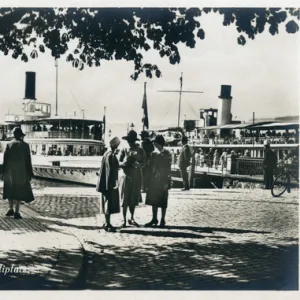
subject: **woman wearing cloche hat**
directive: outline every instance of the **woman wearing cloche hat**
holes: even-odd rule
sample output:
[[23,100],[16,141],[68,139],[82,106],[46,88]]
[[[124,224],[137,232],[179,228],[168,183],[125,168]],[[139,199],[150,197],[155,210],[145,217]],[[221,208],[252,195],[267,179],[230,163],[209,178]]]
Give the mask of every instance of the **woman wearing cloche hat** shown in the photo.
[[104,225],[104,229],[109,232],[114,232],[117,230],[110,224],[110,218],[111,214],[120,213],[119,193],[118,186],[118,177],[119,165],[118,160],[116,156],[116,151],[120,143],[119,137],[114,137],[110,142],[111,151],[107,151],[104,155],[101,164],[96,190],[102,194],[101,203],[101,211],[105,216],[106,223]]
[[136,206],[142,201],[141,192],[141,169],[145,166],[146,162],[146,155],[144,151],[136,142],[140,140],[137,137],[137,133],[132,129],[123,139],[127,141],[130,149],[122,149],[120,156],[120,167],[124,170],[124,175],[120,179],[120,196],[123,209],[123,222],[122,227],[126,227],[126,222],[127,208],[129,208],[131,215],[131,219],[127,220],[129,224],[135,226],[139,226],[134,219],[135,206]]
[[165,141],[162,135],[157,135],[154,140],[154,144],[158,151],[151,154],[149,165],[150,169],[149,179],[149,185],[146,197],[146,205],[152,205],[152,219],[149,223],[145,224],[145,227],[153,227],[157,226],[158,222],[157,213],[160,206],[162,213],[161,218],[160,227],[165,227],[165,218],[168,201],[168,190],[170,187],[170,181],[171,169],[172,157],[170,152],[164,148]]

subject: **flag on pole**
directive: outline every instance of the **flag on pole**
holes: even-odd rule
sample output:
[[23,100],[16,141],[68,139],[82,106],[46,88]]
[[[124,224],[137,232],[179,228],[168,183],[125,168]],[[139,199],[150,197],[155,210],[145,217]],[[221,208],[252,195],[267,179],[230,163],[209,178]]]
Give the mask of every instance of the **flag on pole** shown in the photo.
[[105,133],[106,125],[106,107],[104,107],[103,123],[102,133],[104,134]]
[[182,73],[181,72],[180,83],[180,89],[182,89],[183,81]]
[[146,81],[144,84],[144,93],[142,107],[144,113],[142,121],[143,123],[143,128],[144,126],[143,131],[144,129],[145,128],[149,129],[148,110],[147,108],[147,104],[146,87]]

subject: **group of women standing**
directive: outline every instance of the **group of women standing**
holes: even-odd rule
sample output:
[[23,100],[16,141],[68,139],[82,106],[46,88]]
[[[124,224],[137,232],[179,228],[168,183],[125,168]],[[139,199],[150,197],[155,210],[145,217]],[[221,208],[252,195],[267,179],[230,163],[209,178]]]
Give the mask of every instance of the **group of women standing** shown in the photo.
[[[111,225],[110,218],[111,214],[120,213],[122,206],[123,218],[123,222],[121,226],[123,228],[127,226],[127,210],[129,209],[131,216],[128,220],[128,224],[133,226],[140,227],[134,218],[135,208],[142,200],[141,192],[142,184],[142,174],[148,173],[144,179],[148,180],[146,185],[144,181],[146,196],[146,205],[152,206],[152,220],[144,225],[147,227],[154,227],[158,225],[158,207],[162,209],[161,220],[159,226],[164,228],[165,224],[165,218],[168,201],[168,191],[170,186],[171,158],[170,152],[164,148],[165,142],[163,136],[159,135],[152,141],[156,149],[148,157],[140,145],[136,144],[139,140],[136,132],[132,130],[122,139],[127,140],[129,148],[121,150],[119,159],[117,158],[116,151],[119,146],[121,141],[117,136],[110,141],[110,150],[106,152],[102,160],[96,190],[102,194],[101,199],[101,210],[105,217],[104,229],[109,232],[115,232],[116,228]],[[119,170],[123,171],[121,176],[119,176]]]

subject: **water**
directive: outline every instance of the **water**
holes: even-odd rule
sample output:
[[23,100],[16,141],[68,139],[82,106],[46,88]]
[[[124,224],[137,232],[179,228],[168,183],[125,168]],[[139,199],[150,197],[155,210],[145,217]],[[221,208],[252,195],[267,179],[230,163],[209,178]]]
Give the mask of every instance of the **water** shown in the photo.
[[[64,182],[55,181],[39,179],[32,179],[31,184],[33,191],[36,190],[41,190],[45,188],[51,187],[52,188],[57,187],[61,188],[65,187],[67,188],[78,187],[82,187],[82,185],[74,183],[70,183]],[[0,190],[2,193],[3,187],[3,181],[0,181]]]

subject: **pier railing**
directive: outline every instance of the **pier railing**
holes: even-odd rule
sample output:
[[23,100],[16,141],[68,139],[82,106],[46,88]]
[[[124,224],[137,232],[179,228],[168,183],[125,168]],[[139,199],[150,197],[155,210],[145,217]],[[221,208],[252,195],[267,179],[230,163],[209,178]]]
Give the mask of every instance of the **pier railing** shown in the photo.
[[[191,160],[190,166],[193,167],[195,172],[217,174],[232,174],[254,176],[259,176],[263,175],[263,159],[253,158],[238,158],[234,155],[228,155],[224,160],[218,157],[212,158],[202,157],[204,156],[193,157]],[[172,170],[179,170],[178,161],[178,156],[173,154],[172,161]]]
[[252,158],[237,158],[232,160],[231,173],[231,174],[246,175],[255,176],[259,175],[263,175],[263,161],[262,159]]

